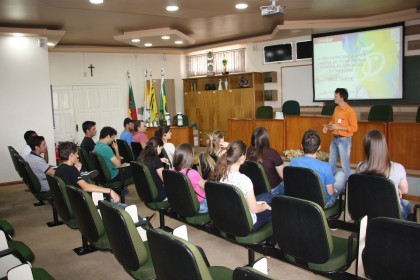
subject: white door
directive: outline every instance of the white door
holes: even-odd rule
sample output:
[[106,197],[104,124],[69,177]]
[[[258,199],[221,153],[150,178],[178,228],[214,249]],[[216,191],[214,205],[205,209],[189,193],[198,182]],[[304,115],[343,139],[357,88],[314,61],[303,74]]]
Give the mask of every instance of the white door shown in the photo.
[[66,141],[74,141],[76,138],[76,131],[74,114],[73,97],[73,92],[71,86],[53,87],[53,95],[54,117],[54,130],[55,142]]
[[[110,126],[114,128],[119,132],[123,130],[123,120],[126,115],[123,106],[123,96],[119,85],[95,85],[83,86],[73,85],[75,86],[70,86],[72,94],[73,126],[72,132],[74,137],[68,138],[64,138],[62,137],[58,140],[57,135],[56,136],[57,141],[73,141],[80,144],[84,136],[84,133],[82,129],[82,123],[87,120],[96,122],[97,126],[98,134],[94,139],[96,142],[99,138],[99,132],[102,127],[106,126]],[[55,118],[61,119],[71,117],[67,115],[63,115],[60,110],[59,114],[55,113]],[[56,89],[65,87],[53,87],[53,93]],[[68,136],[63,133],[60,133],[66,137]],[[58,94],[62,92],[61,90]]]

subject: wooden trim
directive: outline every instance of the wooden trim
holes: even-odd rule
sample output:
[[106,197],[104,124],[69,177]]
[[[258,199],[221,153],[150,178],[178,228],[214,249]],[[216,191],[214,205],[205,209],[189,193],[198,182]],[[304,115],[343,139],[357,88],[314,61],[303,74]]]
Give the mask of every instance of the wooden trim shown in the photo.
[[405,34],[404,34],[405,36],[414,35],[420,34],[420,24],[415,25],[405,26]]
[[407,46],[407,50],[416,50],[420,49],[420,40],[410,40],[412,41],[408,41]]
[[416,202],[420,202],[420,197],[418,196],[414,196],[405,194],[402,196],[403,198],[404,199]]
[[0,183],[0,187],[3,187],[13,185],[23,184],[23,181],[14,181],[10,182],[6,182]]

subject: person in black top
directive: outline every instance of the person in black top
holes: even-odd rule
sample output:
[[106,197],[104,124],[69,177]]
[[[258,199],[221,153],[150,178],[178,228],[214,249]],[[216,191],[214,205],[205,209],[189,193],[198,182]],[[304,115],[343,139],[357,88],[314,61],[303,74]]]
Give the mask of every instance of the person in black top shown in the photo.
[[86,121],[82,124],[82,128],[85,134],[85,136],[80,145],[80,147],[88,152],[94,151],[93,150],[96,144],[95,143],[92,138],[96,135],[97,131],[96,127],[96,123],[92,121]]

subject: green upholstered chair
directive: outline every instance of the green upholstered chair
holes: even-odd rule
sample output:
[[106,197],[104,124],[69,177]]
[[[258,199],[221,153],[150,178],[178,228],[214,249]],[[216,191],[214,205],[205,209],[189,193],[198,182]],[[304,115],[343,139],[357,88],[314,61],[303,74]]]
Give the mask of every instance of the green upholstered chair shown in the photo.
[[417,111],[416,118],[416,122],[420,122],[420,106],[419,106]]
[[323,209],[316,203],[307,200],[286,196],[274,197],[272,201],[272,208],[273,230],[275,239],[284,255],[285,259],[289,262],[320,274],[326,274],[340,272],[344,272],[351,264],[357,255],[357,242],[353,242],[353,233],[348,239],[334,236],[331,235]]
[[141,238],[131,217],[126,211],[106,201],[99,201],[99,207],[103,220],[104,225],[112,251],[118,262],[122,265],[126,272],[136,279],[156,279],[156,276],[151,257],[148,242],[144,242]]
[[262,273],[251,267],[239,267],[234,270],[233,275],[233,280],[271,280],[276,279]]
[[168,201],[157,201],[158,191],[154,181],[148,167],[143,164],[138,162],[132,161],[131,165],[135,187],[138,195],[148,208],[159,211],[160,224],[160,228],[165,228],[164,213],[166,209],[170,206]]
[[165,163],[163,164],[167,166],[164,168],[167,168],[171,169],[173,167],[168,155],[165,149],[163,147],[161,152],[164,158],[166,158],[168,160],[169,164],[165,164]]
[[321,115],[328,116],[332,116],[334,112],[336,106],[337,105],[333,103],[331,104],[327,103],[329,104],[325,104],[322,108]]
[[383,217],[378,217],[368,221],[366,235],[365,247],[363,251],[362,256],[365,273],[369,279],[380,279],[384,280],[397,279],[420,279],[420,267],[418,264],[418,260],[420,249],[420,224],[418,223]]
[[273,119],[274,112],[273,111],[273,107],[271,106],[261,106],[257,108],[256,115],[256,119]]
[[200,206],[195,192],[187,175],[171,170],[163,170],[163,177],[165,184],[165,189],[172,212],[173,211],[179,215],[181,219],[190,224],[198,225],[202,225],[206,224],[210,222],[210,218],[208,213],[198,213]]
[[[42,268],[36,268],[30,267],[23,256],[15,249],[11,248],[2,250],[0,252],[0,279],[11,279],[11,280],[18,279],[29,279],[20,277],[14,279],[12,274],[11,278],[8,277],[8,272],[17,267],[23,264],[28,265],[31,271],[32,276],[34,280],[55,280],[52,276]],[[12,273],[13,274],[13,270]]]
[[205,185],[205,189],[209,212],[210,218],[214,226],[222,232],[221,234],[248,248],[249,264],[253,263],[255,259],[255,252],[251,249],[252,245],[256,245],[261,243],[273,235],[272,228],[272,223],[270,222],[255,231],[253,229],[253,223],[247,202],[241,190],[237,187],[232,185],[219,182],[215,182],[207,181]]
[[19,176],[23,179],[23,175],[18,162],[18,158],[21,157],[17,151],[11,146],[8,146],[8,150],[12,160],[13,164],[14,167]]
[[347,191],[348,211],[352,219],[357,222],[365,216],[368,216],[369,220],[376,217],[388,217],[397,219],[401,218],[401,212],[399,198],[395,186],[392,181],[384,177],[359,174],[353,174],[349,176],[347,187]]
[[14,235],[14,229],[12,225],[6,220],[0,220],[0,230],[4,232],[11,237]]
[[66,225],[72,229],[78,229],[77,225],[72,208],[71,207],[70,203],[66,189],[66,185],[62,179],[56,176],[49,174],[46,175],[50,189],[54,202],[54,204],[57,210],[59,217],[63,220]]
[[159,279],[216,279],[221,280],[228,279],[232,279],[233,271],[228,268],[220,266],[209,266],[204,252],[190,242],[159,229],[151,229],[147,231],[147,235],[153,262],[158,280]]
[[79,159],[82,164],[82,170],[85,171],[90,171],[97,170],[91,158],[90,157],[89,152],[88,152],[84,149],[79,147],[78,150]]
[[393,109],[391,105],[373,105],[370,109],[368,116],[368,121],[388,122],[392,122],[393,120]]
[[343,202],[341,196],[336,200],[335,204],[331,207],[325,209],[324,207],[326,203],[326,197],[324,192],[322,188],[322,183],[317,173],[313,170],[307,168],[299,167],[286,166],[283,171],[284,179],[285,191],[285,195],[302,199],[308,200],[316,203],[324,209],[325,215],[328,218],[338,218],[341,214],[342,209],[343,211]]
[[21,264],[17,266],[10,269],[7,274],[7,279],[10,280],[20,280],[24,279],[29,280],[27,279],[40,280],[53,280],[54,278],[45,270],[41,268],[32,268],[29,264],[25,263],[26,264]]
[[284,116],[291,115],[300,115],[300,106],[298,102],[294,100],[288,100],[283,103],[282,110]]
[[[81,233],[84,247],[82,251],[75,251],[77,254],[82,255],[95,251],[95,249],[106,250],[110,250],[110,245],[104,227],[103,222],[98,212],[90,195],[82,189],[72,186],[67,186],[66,189],[71,207],[72,207],[75,219]],[[87,242],[94,246],[86,246]]]
[[143,149],[141,145],[141,143],[137,142],[132,142],[131,145],[132,153],[133,151],[134,160],[136,160],[142,151]]
[[245,163],[240,166],[240,172],[244,174],[251,179],[254,189],[254,194],[257,195],[263,193],[271,192],[271,187],[268,179],[262,164],[259,163],[254,161],[246,160]]
[[[129,184],[133,184],[133,179],[132,177],[122,180],[112,180],[111,174],[107,166],[103,157],[93,152],[90,152],[90,157],[95,166],[95,170],[98,170],[99,174],[95,179],[98,183],[104,187],[112,189],[120,195],[121,201],[123,204],[125,201],[125,190]],[[120,168],[123,172],[125,168],[131,168],[128,166]],[[119,176],[121,175],[116,175]]]
[[13,249],[17,250],[27,262],[33,262],[35,258],[34,254],[32,251],[24,242],[20,241],[12,240],[11,237],[4,232],[0,230],[0,250],[5,250],[10,248]]
[[117,144],[119,153],[122,158],[123,156],[123,161],[121,162],[127,163],[132,162],[130,161],[135,160],[135,158],[133,158],[133,153],[130,147],[126,141],[124,140],[118,139],[116,140]]

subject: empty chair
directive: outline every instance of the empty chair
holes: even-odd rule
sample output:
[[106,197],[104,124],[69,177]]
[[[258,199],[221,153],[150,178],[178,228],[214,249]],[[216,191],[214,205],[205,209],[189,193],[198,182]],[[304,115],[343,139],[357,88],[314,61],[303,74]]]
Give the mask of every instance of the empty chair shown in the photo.
[[23,175],[20,168],[18,161],[18,157],[21,157],[17,151],[11,146],[8,146],[9,153],[11,157],[13,164],[14,167],[19,176],[23,179]]
[[231,269],[220,266],[210,266],[203,251],[191,243],[185,240],[159,229],[147,230],[147,235],[156,275],[158,279],[221,279],[232,279],[233,273]]
[[117,139],[116,140],[118,146],[118,150],[120,155],[123,159],[122,158],[122,162],[127,163],[128,163],[135,159],[134,157],[133,159],[133,153],[130,147],[126,141],[125,140]]
[[365,248],[362,255],[365,273],[369,279],[379,279],[383,280],[394,279],[420,279],[420,267],[418,264],[418,260],[420,249],[420,224],[412,222],[383,217],[380,217],[369,220],[367,227]]
[[131,143],[131,147],[133,154],[134,160],[136,160],[142,151],[143,149],[141,145],[141,143],[137,142],[133,142]]
[[153,210],[159,210],[160,228],[165,228],[164,214],[165,210],[169,208],[169,201],[157,201],[158,191],[154,181],[147,166],[143,164],[138,162],[132,161],[130,165],[132,169],[133,178],[137,193],[140,198],[145,204],[149,208]]
[[12,240],[11,237],[4,232],[0,230],[0,250],[10,249],[14,249],[18,251],[21,256],[28,262],[33,262],[35,258],[34,254],[32,251],[24,242],[20,241]]
[[261,106],[257,108],[256,117],[258,119],[273,119],[273,107],[271,106]]
[[336,106],[337,105],[333,103],[329,104],[330,103],[326,104],[322,107],[321,115],[328,116],[332,116],[334,112]]
[[272,213],[274,237],[282,251],[286,260],[294,264],[317,273],[326,274],[340,272],[344,272],[351,264],[357,255],[357,242],[353,242],[353,237],[351,236],[347,239],[331,235],[323,209],[317,203],[297,198],[285,196],[274,197],[272,201]]
[[317,203],[324,211],[327,218],[335,217],[335,218],[340,216],[342,209],[342,202],[341,197],[335,201],[335,203],[332,207],[328,208],[324,208],[326,201],[326,197],[322,187],[322,183],[317,173],[313,170],[307,168],[290,166],[286,166],[283,171],[284,177],[285,195],[302,199],[311,201]]
[[420,122],[420,105],[417,110],[416,118],[416,122]]
[[284,116],[289,115],[300,115],[300,106],[298,102],[294,100],[289,100],[284,102],[282,108],[283,114]]
[[391,122],[393,121],[393,109],[391,105],[373,105],[370,109],[368,117],[368,121]]
[[8,235],[12,237],[14,234],[14,229],[13,227],[8,221],[4,220],[0,220],[0,230],[4,232]]
[[360,174],[353,174],[348,178],[347,191],[348,211],[352,219],[357,222],[362,218],[367,215],[369,219],[380,217],[401,218],[401,212],[399,198],[395,186],[392,181],[384,177]]
[[205,189],[209,212],[210,218],[215,227],[222,231],[222,235],[229,236],[233,240],[240,244],[244,245],[248,247],[249,264],[254,263],[254,251],[252,248],[253,245],[258,245],[273,235],[272,230],[272,225],[271,221],[264,225],[259,230],[253,230],[253,222],[247,202],[241,190],[235,186],[219,182],[214,182],[208,181],[205,185]]
[[271,192],[271,187],[268,179],[263,167],[260,163],[252,161],[246,160],[245,163],[240,166],[240,172],[244,174],[251,179],[253,186],[255,195],[258,195],[262,193],[267,193]]
[[270,280],[275,279],[267,275],[266,275],[262,273],[251,267],[239,267],[234,270],[233,275],[233,280]]
[[29,264],[25,263],[17,266],[11,269],[7,272],[7,279],[10,280],[23,280],[21,279],[30,280],[46,280],[50,279],[52,280],[54,279],[48,272],[41,268],[32,268]]
[[140,236],[132,219],[126,211],[106,201],[99,201],[99,206],[103,219],[105,230],[107,234],[112,251],[118,262],[122,265],[126,272],[136,279],[155,279],[156,276],[151,257],[148,243],[143,241]]
[[[108,238],[105,232],[103,222],[96,208],[90,195],[80,188],[72,186],[67,186],[66,188],[71,206],[73,210],[75,218],[83,239],[84,250],[80,252],[75,252],[81,255],[96,251],[96,249],[106,250],[110,249]],[[87,246],[87,242],[88,242],[94,246]]]
[[165,189],[171,209],[172,210],[179,215],[188,223],[198,225],[202,225],[206,224],[210,222],[209,213],[199,213],[200,205],[198,201],[197,196],[195,192],[187,175],[171,170],[163,170],[163,176],[165,184]]

